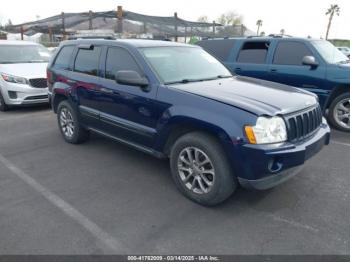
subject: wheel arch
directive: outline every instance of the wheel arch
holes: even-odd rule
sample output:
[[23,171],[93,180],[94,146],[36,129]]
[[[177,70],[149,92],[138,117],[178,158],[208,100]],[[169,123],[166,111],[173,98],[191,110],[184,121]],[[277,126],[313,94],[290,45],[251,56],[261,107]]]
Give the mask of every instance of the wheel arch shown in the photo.
[[172,147],[177,140],[182,136],[188,133],[195,132],[201,132],[209,135],[213,137],[218,140],[223,147],[226,153],[232,153],[232,148],[236,142],[236,136],[232,137],[232,135],[227,131],[225,129],[214,123],[210,123],[202,119],[193,119],[195,118],[180,116],[182,117],[175,117],[168,123],[162,128],[162,132],[159,133],[158,141],[159,141],[156,147],[159,151],[164,153],[167,156],[169,156]]
[[335,87],[331,92],[331,93],[326,102],[326,109],[330,109],[329,108],[335,98],[345,93],[350,92],[350,84],[342,84],[335,86]]

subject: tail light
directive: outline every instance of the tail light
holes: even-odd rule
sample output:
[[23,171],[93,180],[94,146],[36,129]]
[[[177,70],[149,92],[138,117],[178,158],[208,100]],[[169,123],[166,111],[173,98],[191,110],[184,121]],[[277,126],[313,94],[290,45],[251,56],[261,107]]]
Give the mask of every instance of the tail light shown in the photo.
[[50,91],[51,91],[53,80],[53,74],[48,68],[46,72],[47,74],[47,85]]

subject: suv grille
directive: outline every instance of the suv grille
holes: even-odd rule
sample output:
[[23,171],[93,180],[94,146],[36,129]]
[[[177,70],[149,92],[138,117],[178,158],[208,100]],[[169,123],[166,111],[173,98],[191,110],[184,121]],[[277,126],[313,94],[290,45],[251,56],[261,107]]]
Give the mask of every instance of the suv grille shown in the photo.
[[47,79],[45,78],[37,78],[35,79],[30,79],[29,82],[32,87],[37,88],[46,88],[47,86]]
[[312,135],[320,126],[322,122],[322,111],[319,105],[316,106],[303,111],[285,116],[287,126],[288,138],[290,142],[296,142],[304,139]]

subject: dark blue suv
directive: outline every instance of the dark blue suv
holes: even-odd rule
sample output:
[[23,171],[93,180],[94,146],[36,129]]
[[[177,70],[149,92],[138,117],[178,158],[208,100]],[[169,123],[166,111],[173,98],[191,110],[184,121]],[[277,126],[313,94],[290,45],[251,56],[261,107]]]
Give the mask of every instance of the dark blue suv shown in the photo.
[[331,124],[338,129],[345,131],[350,132],[350,60],[328,41],[311,39],[277,36],[270,37],[260,37],[204,40],[198,43],[200,46],[223,62],[232,73],[276,82],[301,88],[317,94],[323,111],[327,115]]
[[233,193],[238,185],[259,189],[271,188],[296,174],[304,162],[319,152],[324,145],[329,143],[330,131],[315,95],[306,91],[279,84],[243,77],[234,77],[219,61],[199,47],[162,41],[138,40],[77,40],[62,43],[49,65],[47,73],[52,107],[57,114],[59,128],[66,142],[77,144],[87,140],[91,131],[128,145],[159,158],[170,158],[171,172],[176,185],[187,197],[203,205],[214,205],[223,201]]

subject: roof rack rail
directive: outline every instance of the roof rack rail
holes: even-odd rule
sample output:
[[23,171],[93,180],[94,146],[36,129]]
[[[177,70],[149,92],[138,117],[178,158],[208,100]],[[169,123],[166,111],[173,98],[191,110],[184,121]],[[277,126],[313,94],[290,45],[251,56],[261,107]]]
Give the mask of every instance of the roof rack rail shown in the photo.
[[254,38],[263,37],[265,36],[252,35],[246,37],[249,38]]
[[67,40],[81,40],[85,39],[90,40],[98,39],[111,40],[117,40],[117,38],[113,36],[71,36],[67,38],[69,39]]
[[283,34],[272,34],[268,35],[268,37],[279,38],[285,38],[283,37],[287,38],[292,37],[294,36]]

